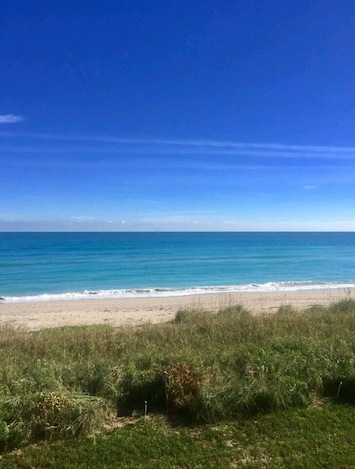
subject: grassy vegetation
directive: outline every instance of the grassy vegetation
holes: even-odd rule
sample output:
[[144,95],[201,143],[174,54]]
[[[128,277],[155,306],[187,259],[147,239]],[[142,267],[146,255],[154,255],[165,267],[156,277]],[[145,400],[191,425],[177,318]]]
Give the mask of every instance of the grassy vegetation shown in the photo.
[[70,469],[74,468],[85,469],[173,469],[181,468],[197,469],[236,468],[305,469],[309,468],[330,469],[349,469],[355,467],[355,450],[354,439],[355,411],[345,404],[274,412],[249,419],[245,418],[213,425],[173,427],[161,416],[155,416],[146,420],[142,418],[135,423],[109,434],[101,434],[93,438],[79,438],[48,444],[44,443],[27,447],[23,451],[4,455],[0,462],[1,469]]
[[[283,307],[274,315],[253,316],[240,307],[230,307],[216,314],[179,311],[173,323],[132,328],[115,329],[109,326],[67,327],[30,333],[4,326],[0,330],[0,450],[5,454],[0,461],[2,467],[233,467],[233,461],[244,461],[242,467],[355,467],[355,455],[347,450],[351,458],[340,454],[338,449],[354,445],[355,359],[355,301],[345,300],[328,308],[314,307],[301,313]],[[142,412],[146,400],[150,414],[154,417],[110,434],[97,435],[94,440],[83,437],[101,432],[121,415],[129,415],[134,411]],[[87,459],[66,465],[63,459],[56,461],[60,454],[92,454],[93,461],[104,449],[106,444],[108,455],[119,459],[96,466]],[[11,450],[42,441],[51,443],[63,440],[46,447],[48,462],[34,462],[44,457],[41,448],[28,448],[21,454],[5,455]],[[301,447],[311,442],[316,446],[310,453],[319,458],[322,453],[323,465],[307,465]],[[325,400],[338,403],[314,408],[314,403]],[[176,428],[177,421],[196,425],[192,428]],[[291,465],[286,463],[291,454],[299,454]],[[288,430],[294,435],[289,443],[285,435]],[[325,465],[336,458],[343,464]],[[173,458],[180,458],[176,465]],[[164,370],[168,379],[163,379]]]

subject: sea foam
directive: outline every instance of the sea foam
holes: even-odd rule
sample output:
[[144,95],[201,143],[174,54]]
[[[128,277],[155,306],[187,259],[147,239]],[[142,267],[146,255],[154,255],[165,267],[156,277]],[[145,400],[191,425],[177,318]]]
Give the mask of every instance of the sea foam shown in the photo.
[[268,282],[261,284],[229,285],[230,286],[197,286],[181,289],[157,288],[121,289],[101,290],[93,291],[85,290],[82,292],[71,292],[21,296],[4,296],[0,297],[1,303],[16,303],[37,302],[58,301],[79,300],[102,299],[137,298],[162,297],[174,297],[201,294],[226,293],[261,292],[294,291],[317,290],[342,289],[346,290],[355,288],[355,284],[333,283],[328,283],[316,284],[304,281],[303,282],[292,281],[288,282]]

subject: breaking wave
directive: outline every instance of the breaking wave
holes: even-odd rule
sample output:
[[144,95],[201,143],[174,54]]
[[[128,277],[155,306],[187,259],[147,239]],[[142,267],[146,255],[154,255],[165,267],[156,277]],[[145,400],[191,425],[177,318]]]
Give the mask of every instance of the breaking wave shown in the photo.
[[20,303],[31,302],[54,301],[102,299],[160,297],[183,296],[198,294],[225,293],[262,292],[288,291],[342,289],[348,289],[355,288],[355,284],[335,283],[315,283],[304,281],[302,282],[292,281],[290,282],[269,282],[261,284],[230,285],[228,286],[195,286],[187,288],[176,289],[168,288],[149,288],[127,289],[93,290],[85,290],[81,292],[73,292],[19,296],[0,296],[1,303]]

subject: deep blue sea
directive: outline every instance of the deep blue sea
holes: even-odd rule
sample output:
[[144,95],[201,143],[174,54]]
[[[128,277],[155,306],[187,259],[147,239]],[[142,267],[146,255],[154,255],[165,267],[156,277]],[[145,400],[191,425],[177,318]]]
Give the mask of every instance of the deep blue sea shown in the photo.
[[228,233],[224,232],[196,233],[163,233],[0,233],[0,295],[3,302],[32,301],[98,297],[168,296],[219,291],[263,291],[342,287],[355,287],[355,233],[259,233]]

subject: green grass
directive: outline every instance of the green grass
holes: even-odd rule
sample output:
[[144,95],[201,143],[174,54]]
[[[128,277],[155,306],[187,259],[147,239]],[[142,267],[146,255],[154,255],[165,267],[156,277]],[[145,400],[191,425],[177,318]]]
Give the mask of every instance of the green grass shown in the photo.
[[[171,448],[175,436],[181,447],[190,444],[204,457],[211,447],[204,439],[213,426],[232,429],[235,421],[239,432],[242,425],[249,428],[251,440],[254,426],[248,427],[254,418],[261,425],[303,412],[306,423],[310,406],[324,399],[339,405],[322,408],[317,418],[321,419],[335,411],[334,418],[343,411],[342,403],[349,414],[354,411],[355,389],[355,301],[345,300],[328,308],[315,306],[303,312],[297,312],[288,307],[281,308],[276,314],[254,316],[240,307],[231,307],[214,314],[202,311],[179,311],[173,323],[118,329],[108,326],[66,327],[30,333],[5,326],[0,326],[0,450],[4,454],[37,442],[57,443],[48,449],[77,447],[91,445],[98,451],[97,441],[134,437],[135,432],[143,432],[139,438],[154,451],[144,432],[163,432]],[[120,415],[130,414],[136,409],[142,411],[146,400],[154,420],[116,432],[110,436],[97,436]],[[231,461],[232,447],[221,443],[205,464],[198,459],[175,466],[167,462],[164,467],[215,467],[213,456]],[[328,423],[329,440],[322,450],[329,449],[328,459],[338,452],[332,444],[334,432],[341,433],[340,423],[332,434]],[[172,426],[176,419],[186,424],[201,425],[193,430],[177,430]],[[264,467],[260,465],[248,466],[256,449],[249,448],[253,455],[246,457],[244,467]],[[166,370],[170,380],[165,387],[162,375]],[[95,440],[77,440],[96,433]],[[270,461],[282,456],[274,454],[265,467],[272,467]],[[171,426],[163,420],[157,415],[165,415]],[[269,440],[267,454],[273,451]],[[304,460],[301,465],[291,467],[307,467]],[[350,419],[354,435],[354,421]],[[284,439],[281,431],[277,439]]]
[[63,469],[80,468],[94,469],[99,468],[145,469],[210,468],[296,468],[349,469],[355,467],[355,413],[353,408],[347,405],[326,405],[307,409],[295,409],[224,422],[214,425],[179,427],[171,426],[161,415],[146,419],[142,418],[135,423],[105,435],[99,435],[94,438],[83,438],[50,444],[44,444],[28,447],[19,453],[4,455],[0,462],[0,467],[4,469],[33,468]]

